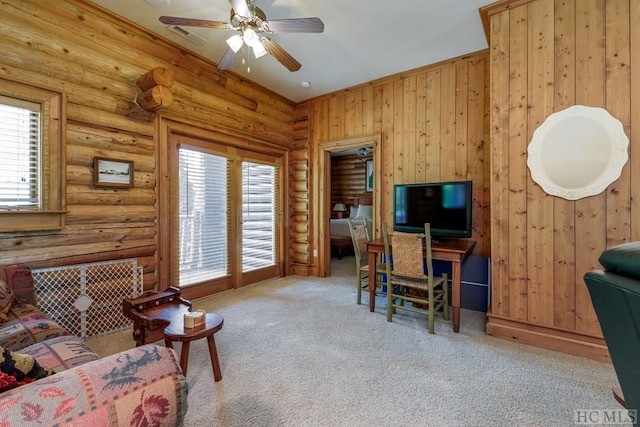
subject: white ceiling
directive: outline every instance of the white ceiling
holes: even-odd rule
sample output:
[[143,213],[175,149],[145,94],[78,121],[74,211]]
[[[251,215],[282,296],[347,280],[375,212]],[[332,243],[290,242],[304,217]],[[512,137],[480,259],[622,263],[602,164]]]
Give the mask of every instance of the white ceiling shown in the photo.
[[[320,17],[325,25],[324,33],[296,34],[273,34],[269,36],[301,63],[303,68],[296,72],[291,72],[269,55],[257,59],[250,57],[251,70],[249,74],[238,58],[231,70],[295,102],[301,101],[380,78],[487,48],[487,44],[478,10],[492,0],[254,0],[253,3],[264,11],[269,19],[281,19],[305,17]],[[169,0],[170,5],[165,8],[153,7],[143,0],[91,0],[104,7],[218,64],[227,47],[225,40],[236,32],[229,30],[186,27],[208,41],[199,46],[167,29],[157,18],[162,15],[228,22],[231,7],[228,0]],[[303,81],[311,82],[311,87],[306,89],[300,86]]]

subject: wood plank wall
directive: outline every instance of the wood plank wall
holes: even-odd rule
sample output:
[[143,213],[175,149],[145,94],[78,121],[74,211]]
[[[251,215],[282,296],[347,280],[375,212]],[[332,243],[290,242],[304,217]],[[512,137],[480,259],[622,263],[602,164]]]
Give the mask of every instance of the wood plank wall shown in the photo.
[[[640,2],[632,0],[536,0],[528,2],[503,2],[490,13],[491,87],[491,113],[492,297],[487,332],[493,335],[603,360],[609,357],[583,280],[584,272],[600,267],[598,257],[605,248],[640,238],[640,150],[635,150],[640,139],[640,54]],[[605,108],[623,123],[625,131],[630,138],[631,156],[620,178],[599,195],[573,201],[547,195],[531,179],[526,164],[527,146],[535,129],[552,113],[576,104]]]
[[[352,205],[355,197],[364,196],[372,197],[372,193],[366,193],[366,161],[372,159],[371,155],[344,155],[331,157],[331,208],[338,202],[344,203],[348,207]],[[334,212],[332,216],[336,216]]]
[[[145,289],[153,288],[157,281],[157,199],[159,178],[157,169],[158,115],[145,112],[132,103],[139,91],[135,83],[138,77],[158,66],[166,67],[174,72],[173,104],[161,111],[162,117],[216,132],[256,146],[276,146],[289,150],[294,144],[293,103],[233,74],[219,71],[211,61],[188,53],[178,46],[138,28],[84,0],[58,0],[54,2],[35,0],[9,0],[0,2],[0,77],[10,80],[67,93],[66,175],[66,225],[60,232],[21,232],[0,234],[0,266],[19,263],[37,267],[134,257],[145,270]],[[92,185],[93,156],[134,160],[134,187],[129,189],[98,188]]]
[[[403,73],[321,97],[309,100],[309,148],[323,141],[334,141],[377,134],[382,134],[382,221],[391,222],[393,205],[391,194],[394,184],[450,180],[472,180],[474,187],[473,239],[477,241],[474,254],[489,256],[491,246],[489,229],[490,219],[489,207],[488,132],[488,51],[482,51]],[[313,222],[318,216],[317,208],[318,188],[311,188],[312,210],[310,229],[310,247],[321,249],[324,244],[320,225]],[[310,158],[311,165],[319,160]],[[311,259],[311,263],[317,263],[318,259]]]

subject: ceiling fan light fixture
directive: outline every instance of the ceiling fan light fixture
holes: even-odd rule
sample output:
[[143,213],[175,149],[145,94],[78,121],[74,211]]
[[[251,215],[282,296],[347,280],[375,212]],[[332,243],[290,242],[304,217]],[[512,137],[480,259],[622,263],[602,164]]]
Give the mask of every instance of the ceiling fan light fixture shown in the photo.
[[250,47],[254,47],[258,45],[261,45],[260,39],[255,31],[251,28],[246,28],[243,33],[244,42]]
[[[265,13],[258,7],[252,4],[252,0],[228,0],[231,6],[229,23],[218,21],[203,19],[168,16],[160,16],[159,21],[172,27],[187,32],[181,26],[189,26],[236,31],[234,36],[229,37],[226,41],[228,48],[225,52],[219,64],[219,70],[229,70],[238,55],[244,61],[249,59],[246,53],[239,54],[244,45],[251,47],[256,58],[269,54],[292,73],[302,68],[300,63],[275,41],[267,37],[262,37],[261,33],[319,33],[324,31],[324,24],[318,17],[280,19],[272,21],[268,21]],[[151,4],[168,4],[172,0],[144,0]]]
[[256,59],[261,57],[267,54],[267,52],[265,48],[262,44],[263,43],[259,42],[252,47],[254,55]]
[[235,54],[236,53],[240,50],[243,44],[243,40],[241,36],[239,35],[235,35],[226,40],[226,42]]

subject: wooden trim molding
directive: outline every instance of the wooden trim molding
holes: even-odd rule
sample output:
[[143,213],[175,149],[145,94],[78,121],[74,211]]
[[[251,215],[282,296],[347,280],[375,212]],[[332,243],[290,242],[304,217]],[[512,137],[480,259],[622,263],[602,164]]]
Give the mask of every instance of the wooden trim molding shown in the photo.
[[524,4],[534,1],[535,0],[500,0],[480,8],[479,11],[483,28],[487,41],[490,47],[491,42],[490,37],[490,18],[491,16]]
[[15,232],[16,230],[25,231],[42,231],[61,230],[64,225],[64,215],[69,211],[61,210],[54,210],[52,211],[8,211],[0,212],[0,232]]
[[542,326],[489,314],[486,326],[486,333],[491,336],[525,344],[605,362],[611,362],[606,343],[603,338],[562,329]]

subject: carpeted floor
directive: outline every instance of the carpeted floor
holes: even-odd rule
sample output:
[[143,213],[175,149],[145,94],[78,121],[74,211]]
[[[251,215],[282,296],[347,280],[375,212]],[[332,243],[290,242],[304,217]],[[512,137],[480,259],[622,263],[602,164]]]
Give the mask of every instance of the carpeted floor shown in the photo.
[[[285,277],[226,292],[194,302],[194,307],[217,312],[225,318],[224,328],[215,335],[223,376],[222,382],[214,383],[205,339],[193,343],[189,363],[189,408],[185,426],[469,426],[574,426],[574,411],[580,409],[621,409],[612,397],[610,387],[617,381],[611,365],[489,337],[484,334],[484,313],[462,310],[460,334],[453,334],[450,323],[436,316],[436,335],[427,334],[425,318],[411,313],[396,315],[393,323],[386,322],[386,303],[378,297],[375,314],[368,312],[366,292],[361,306],[356,305],[352,256],[333,263],[333,276],[329,278]],[[111,354],[134,345],[127,331],[89,341],[90,345],[102,355]]]

